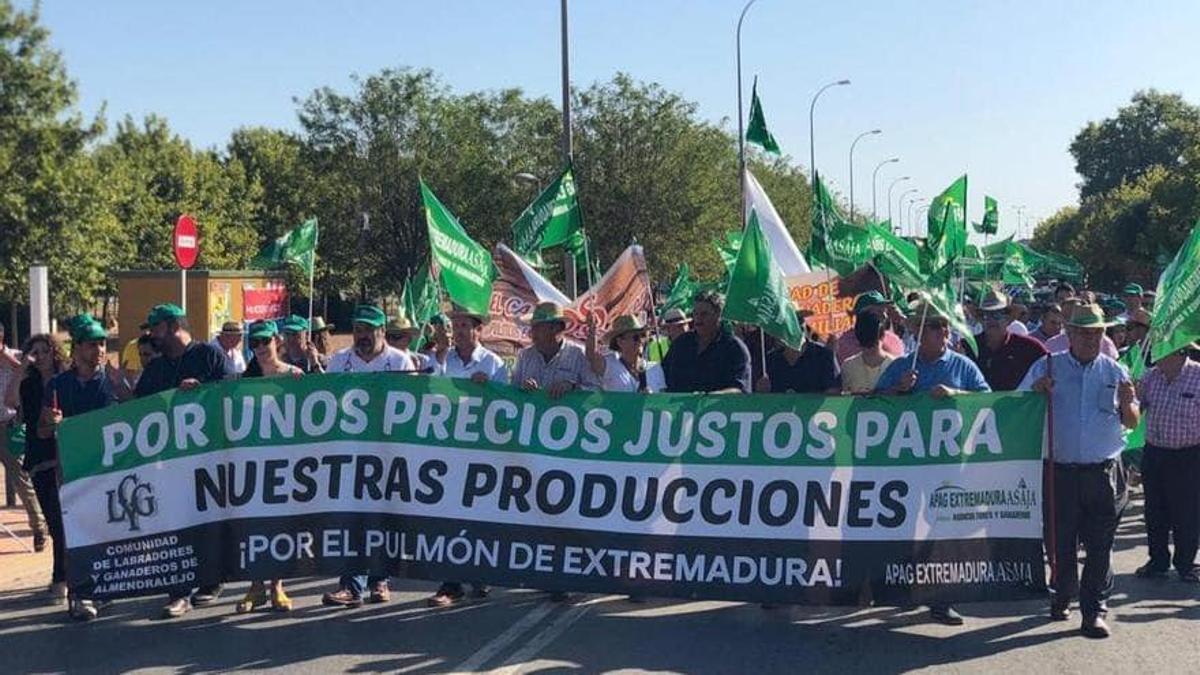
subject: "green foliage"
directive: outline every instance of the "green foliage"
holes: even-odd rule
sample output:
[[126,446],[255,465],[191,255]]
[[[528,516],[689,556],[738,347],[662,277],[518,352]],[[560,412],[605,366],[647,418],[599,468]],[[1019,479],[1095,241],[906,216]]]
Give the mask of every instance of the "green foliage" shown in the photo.
[[1082,179],[1080,205],[1064,209],[1039,225],[1034,236],[1034,248],[1067,253],[1080,260],[1096,287],[1114,290],[1129,280],[1153,287],[1159,271],[1172,257],[1200,215],[1200,109],[1176,95],[1151,91],[1135,93],[1130,104],[1117,111],[1116,117],[1087,124],[1070,146]]

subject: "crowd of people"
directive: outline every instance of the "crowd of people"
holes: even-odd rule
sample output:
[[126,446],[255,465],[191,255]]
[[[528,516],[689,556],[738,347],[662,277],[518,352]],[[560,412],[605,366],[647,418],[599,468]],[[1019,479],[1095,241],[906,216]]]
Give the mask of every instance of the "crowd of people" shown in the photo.
[[[708,290],[695,296],[690,316],[677,308],[664,313],[653,336],[643,316],[617,316],[602,336],[591,323],[585,345],[566,340],[567,317],[555,302],[538,303],[530,317],[531,341],[510,365],[481,342],[489,317],[456,307],[420,328],[403,316],[390,320],[380,306],[360,304],[352,315],[352,346],[331,351],[330,324],[293,315],[280,322],[227,323],[211,341],[194,340],[184,311],[169,303],[152,308],[139,336],[124,346],[118,368],[109,364],[106,329],[86,314],[69,321],[70,355],[54,335],[33,335],[19,351],[3,347],[0,326],[0,423],[24,429],[27,449],[20,462],[0,451],[26,506],[36,548],[53,547],[51,595],[81,621],[97,617],[99,604],[68,591],[59,488],[60,469],[54,429],[64,418],[174,388],[186,390],[235,377],[306,377],[318,374],[390,372],[505,384],[557,398],[571,391],[665,392],[731,394],[909,395],[922,392],[936,398],[991,391],[1036,391],[1048,395],[1053,409],[1046,474],[1054,483],[1046,549],[1054,570],[1049,618],[1066,621],[1077,597],[1083,635],[1108,637],[1106,600],[1113,590],[1111,554],[1129,473],[1122,461],[1126,435],[1146,415],[1146,446],[1141,463],[1149,557],[1137,576],[1165,577],[1173,566],[1179,581],[1200,583],[1195,560],[1200,532],[1200,498],[1196,489],[1200,460],[1200,367],[1185,349],[1152,363],[1143,354],[1153,298],[1134,283],[1099,303],[1094,295],[1059,282],[1052,295],[1034,303],[996,289],[963,306],[978,349],[970,350],[938,307],[916,296],[903,308],[876,291],[859,294],[852,307],[853,328],[838,336],[808,335],[800,346],[780,344],[751,327],[723,322],[724,297]],[[389,579],[348,568],[322,600],[326,606],[349,607],[390,601]],[[281,579],[254,581],[235,611],[293,608]],[[170,619],[217,600],[223,587],[214,585],[172,593],[161,611]],[[464,581],[446,581],[428,601],[431,607],[450,607],[468,598]],[[929,608],[933,621],[961,625],[964,618],[948,604]],[[483,583],[470,583],[470,597],[485,598],[490,590]],[[1130,378],[1135,359],[1147,360],[1139,383]],[[1087,553],[1080,572],[1077,551]]]

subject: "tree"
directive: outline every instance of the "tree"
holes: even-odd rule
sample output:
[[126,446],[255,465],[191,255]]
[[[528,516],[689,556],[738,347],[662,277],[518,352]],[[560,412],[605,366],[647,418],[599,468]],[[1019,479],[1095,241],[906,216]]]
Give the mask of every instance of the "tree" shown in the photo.
[[1099,122],[1089,122],[1076,137],[1069,148],[1076,161],[1076,171],[1081,176],[1080,195],[1083,200],[1102,194],[1126,182],[1132,183],[1156,166],[1171,171],[1184,169],[1190,157],[1194,163],[1197,144],[1200,139],[1200,109],[1188,103],[1178,94],[1167,94],[1151,89],[1135,93],[1130,105],[1120,108],[1116,116]]
[[[91,228],[104,229],[109,223],[98,223],[93,211],[95,185],[85,180],[89,168],[78,159],[86,144],[104,130],[100,117],[86,125],[73,107],[77,96],[75,84],[68,78],[60,54],[49,46],[49,33],[39,22],[38,8],[19,12],[6,0],[0,2],[0,217],[0,298],[14,304],[28,296],[28,267],[35,262],[61,261],[68,250],[84,256],[93,252],[81,247],[96,237]],[[56,289],[52,296],[55,312],[65,312],[90,297],[89,281],[95,277],[95,265],[104,265],[103,257],[97,255],[78,264],[52,264]]]

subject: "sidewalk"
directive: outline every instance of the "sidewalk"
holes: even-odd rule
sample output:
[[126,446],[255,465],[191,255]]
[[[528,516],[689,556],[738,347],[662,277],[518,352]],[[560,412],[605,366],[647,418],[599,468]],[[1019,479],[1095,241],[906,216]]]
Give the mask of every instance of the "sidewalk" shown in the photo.
[[[20,544],[0,527],[0,593],[19,591],[37,591],[43,589],[49,585],[52,562],[51,548],[48,544],[43,553],[29,553],[32,546],[32,539],[24,509],[19,505],[13,508],[0,508],[0,522],[9,528],[21,539]],[[5,503],[5,488],[2,469],[0,472],[0,504]]]

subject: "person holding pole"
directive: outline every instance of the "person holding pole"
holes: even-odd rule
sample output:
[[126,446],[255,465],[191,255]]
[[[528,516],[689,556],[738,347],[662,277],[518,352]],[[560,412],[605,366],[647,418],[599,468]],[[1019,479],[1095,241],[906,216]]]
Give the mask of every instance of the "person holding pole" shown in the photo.
[[[1053,589],[1050,620],[1068,621],[1072,597],[1078,594],[1082,619],[1080,632],[1088,638],[1107,638],[1111,632],[1104,619],[1107,614],[1106,601],[1113,589],[1111,554],[1127,482],[1120,457],[1125,445],[1123,430],[1136,428],[1141,415],[1134,386],[1125,367],[1101,352],[1101,344],[1108,322],[1099,306],[1088,304],[1077,307],[1066,326],[1071,349],[1044,357],[1031,367],[1018,389],[1048,394],[1049,458],[1053,468],[1047,548],[1051,553]],[[1080,542],[1087,553],[1081,576],[1078,569],[1077,557]]]
[[[971,359],[949,348],[950,332],[949,319],[927,300],[921,302],[914,310],[915,315],[921,317],[917,332],[917,349],[910,355],[894,360],[877,380],[875,392],[879,394],[908,394],[925,392],[934,398],[945,398],[971,392],[987,392],[992,391],[981,371]],[[964,623],[963,617],[949,604],[935,604],[930,606],[930,619],[945,625],[958,626]]]

